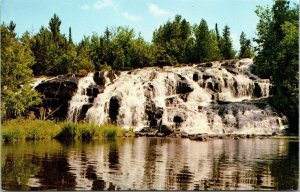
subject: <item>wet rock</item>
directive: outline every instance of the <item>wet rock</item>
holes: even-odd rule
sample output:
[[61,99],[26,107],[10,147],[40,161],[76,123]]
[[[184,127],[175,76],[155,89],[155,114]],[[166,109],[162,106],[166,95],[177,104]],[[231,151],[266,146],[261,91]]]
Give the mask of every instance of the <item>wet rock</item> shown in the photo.
[[204,135],[200,134],[196,134],[194,135],[189,135],[189,138],[190,140],[203,141],[207,140],[207,137]]
[[177,103],[178,103],[177,97],[169,97],[165,99],[165,102],[167,107],[172,106]]
[[183,121],[183,117],[179,115],[175,115],[173,119],[173,122],[178,123],[182,123]]
[[169,135],[173,133],[173,129],[166,125],[161,125],[159,129],[160,134],[161,133],[164,133],[165,135]]
[[94,97],[91,97],[88,99],[89,103],[93,103],[94,99]]
[[156,136],[159,137],[164,137],[166,135],[163,133],[156,133]]
[[193,81],[197,81],[201,78],[199,78],[199,73],[195,72],[193,75]]
[[86,91],[86,95],[92,97],[98,97],[96,96],[100,93],[99,92],[98,86],[91,86],[87,88]]
[[229,66],[232,67],[236,68],[239,67],[240,64],[238,59],[234,59],[229,61]]
[[95,72],[94,75],[93,80],[94,78],[94,80],[97,85],[101,85],[104,86],[106,82],[106,81],[105,77],[104,72]]
[[147,135],[145,136],[152,137],[156,136],[156,132],[149,132],[146,134]]
[[144,127],[140,130],[140,134],[142,132],[148,133],[146,132],[151,132],[152,128],[151,130],[151,127]]
[[150,127],[157,127],[158,126],[157,121],[156,119],[151,119],[150,122]]
[[213,65],[213,63],[211,62],[206,62],[208,63],[202,63],[198,65],[201,67],[212,67]]
[[94,180],[92,186],[92,190],[99,191],[103,191],[105,188],[105,181],[103,180]]
[[204,73],[202,76],[204,81],[205,80],[206,80],[212,77],[212,75],[208,73]]
[[219,91],[219,84],[211,81],[209,81],[206,83],[206,87],[215,92]]
[[190,136],[186,133],[181,133],[181,138],[188,138]]
[[[78,79],[74,77],[60,76],[57,77],[51,80],[45,81],[36,86],[35,88],[42,96],[42,103],[38,106],[45,108],[45,111],[44,116],[50,118],[50,119],[65,120],[68,113],[68,103],[77,90],[78,84]],[[38,109],[34,109],[35,114],[39,117],[39,114]]]
[[181,80],[179,81],[178,82],[176,88],[176,93],[179,94],[185,94],[189,93],[193,91],[193,89],[188,83],[186,80]]
[[109,116],[112,123],[116,123],[119,112],[119,109],[121,105],[121,98],[117,96],[112,96],[114,97],[111,97],[109,104]]
[[239,70],[236,68],[230,67],[225,68],[228,69],[226,70],[235,75],[237,75],[239,74]]
[[260,86],[258,82],[255,82],[254,85],[254,91],[253,92],[254,96],[258,98],[262,96],[262,91]]

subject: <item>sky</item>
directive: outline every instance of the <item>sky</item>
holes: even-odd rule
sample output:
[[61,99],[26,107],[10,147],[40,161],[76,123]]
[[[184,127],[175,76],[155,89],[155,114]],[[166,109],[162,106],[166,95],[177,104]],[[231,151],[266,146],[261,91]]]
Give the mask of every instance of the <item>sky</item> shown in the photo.
[[153,31],[168,20],[172,20],[176,14],[180,15],[192,24],[199,24],[202,18],[206,20],[210,29],[214,29],[215,23],[217,23],[220,33],[226,24],[230,27],[231,35],[235,49],[239,50],[239,37],[242,31],[246,32],[247,38],[254,38],[256,33],[256,26],[258,19],[254,11],[257,5],[265,6],[274,4],[272,0],[0,0],[1,4],[1,22],[8,24],[12,19],[16,24],[16,33],[20,36],[27,30],[33,34],[38,32],[41,26],[48,27],[49,19],[56,13],[62,21],[61,28],[61,32],[68,35],[68,28],[72,27],[72,33],[73,41],[78,43],[82,39],[84,35],[89,36],[95,33],[102,35],[105,28],[109,27],[127,26],[135,29],[136,34],[141,33],[141,35],[146,41],[151,42]]

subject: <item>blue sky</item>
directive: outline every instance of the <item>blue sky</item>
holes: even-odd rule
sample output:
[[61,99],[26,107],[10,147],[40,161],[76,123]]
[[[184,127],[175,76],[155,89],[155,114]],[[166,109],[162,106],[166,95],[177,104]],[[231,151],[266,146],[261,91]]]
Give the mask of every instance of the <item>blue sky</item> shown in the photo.
[[19,36],[27,30],[32,33],[37,33],[41,26],[48,26],[48,22],[55,12],[62,19],[61,32],[67,35],[69,26],[72,26],[72,34],[74,42],[79,42],[84,35],[90,35],[94,32],[102,34],[106,26],[111,27],[124,26],[128,26],[135,29],[136,33],[140,32],[146,41],[151,42],[153,31],[169,19],[173,19],[175,14],[180,14],[192,24],[199,24],[202,17],[206,20],[210,28],[214,28],[215,23],[218,23],[220,33],[226,24],[230,27],[235,49],[239,49],[239,36],[242,31],[246,32],[247,37],[251,38],[255,37],[255,30],[258,19],[254,12],[257,5],[272,5],[273,0],[3,0],[1,2],[1,21],[7,23],[12,20],[17,24],[16,30]]

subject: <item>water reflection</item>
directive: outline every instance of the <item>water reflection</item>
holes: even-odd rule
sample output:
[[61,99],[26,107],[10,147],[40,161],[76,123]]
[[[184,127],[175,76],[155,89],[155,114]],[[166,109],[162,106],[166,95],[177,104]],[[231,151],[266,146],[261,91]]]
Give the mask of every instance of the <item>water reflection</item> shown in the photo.
[[98,141],[86,143],[78,142],[65,144],[53,141],[28,142],[24,144],[2,145],[2,188],[8,190],[44,190],[48,189],[65,190],[109,190],[128,189],[193,190],[252,190],[281,189],[298,189],[298,140],[278,139],[243,139],[239,140],[223,139],[218,139],[202,142],[192,141],[188,139],[134,138],[105,141]]

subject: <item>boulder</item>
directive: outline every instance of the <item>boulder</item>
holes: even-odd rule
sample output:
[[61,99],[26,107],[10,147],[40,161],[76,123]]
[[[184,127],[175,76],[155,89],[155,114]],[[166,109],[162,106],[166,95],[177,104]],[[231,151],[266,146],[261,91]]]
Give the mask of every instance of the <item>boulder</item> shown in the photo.
[[164,133],[164,135],[169,135],[173,133],[174,132],[173,129],[166,125],[161,125],[159,129],[160,134],[161,133]]

